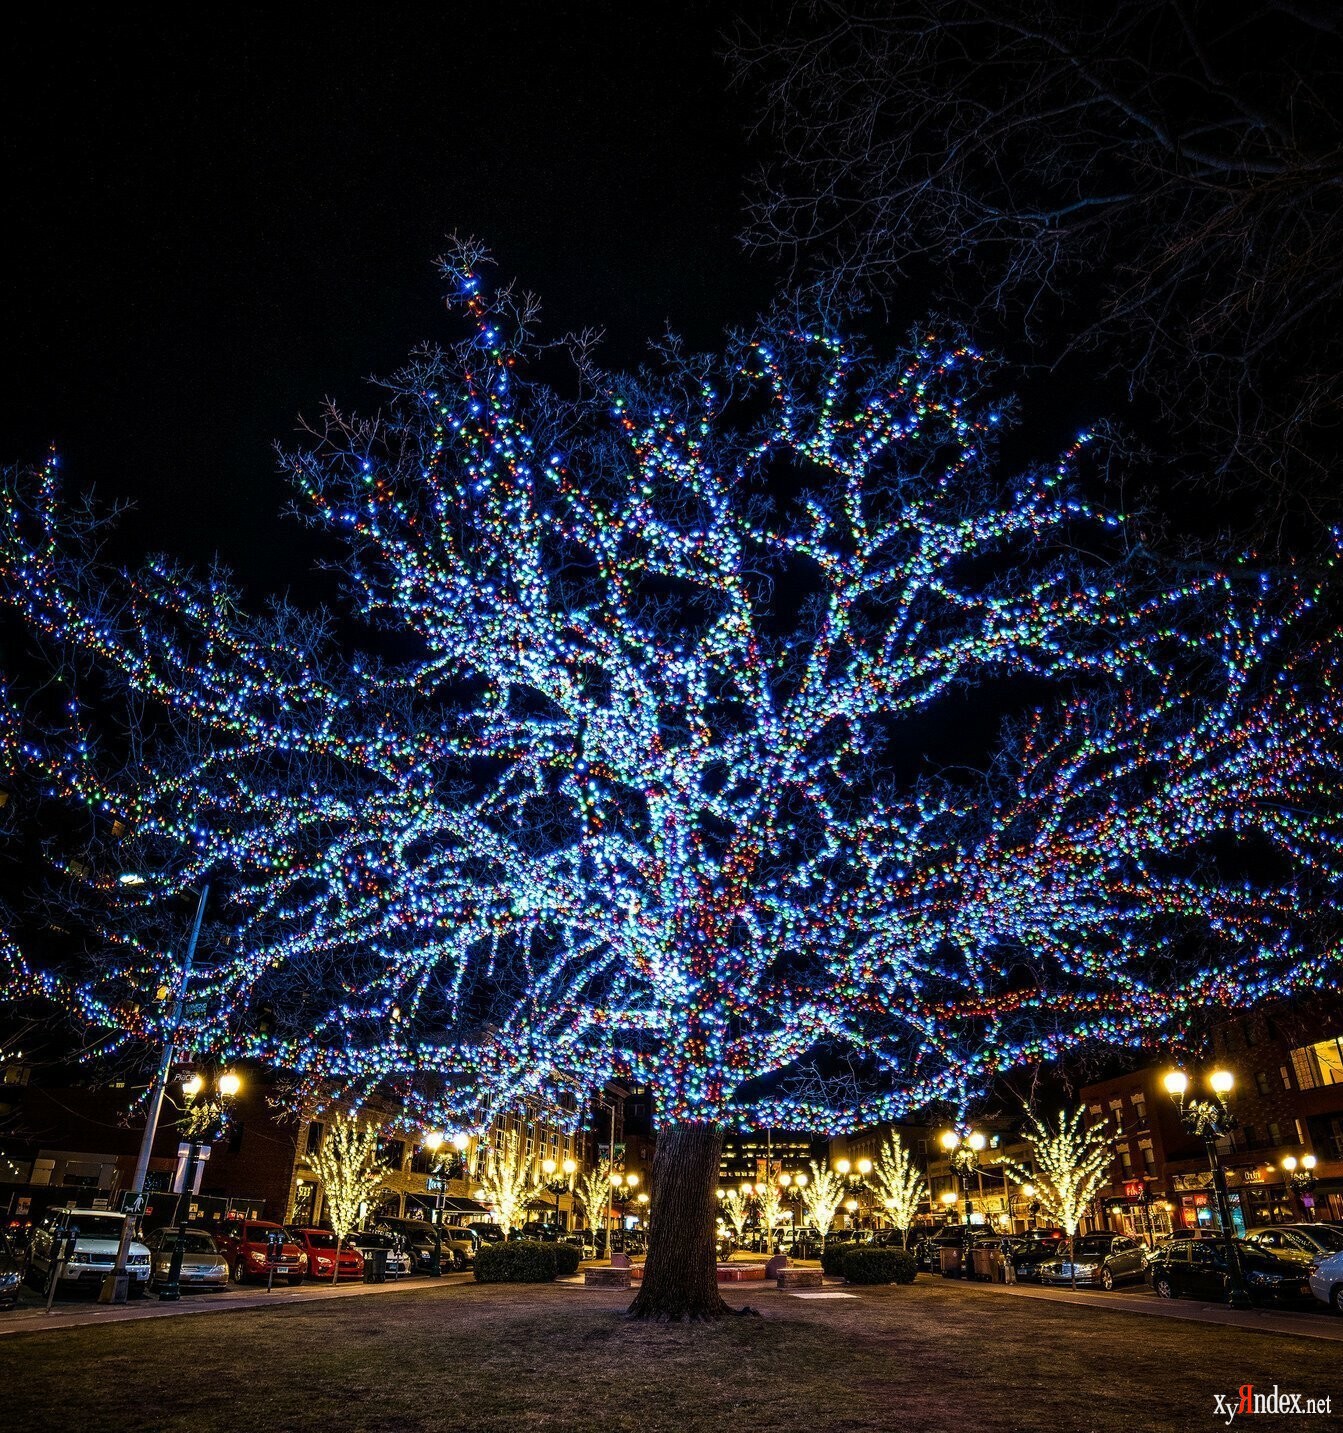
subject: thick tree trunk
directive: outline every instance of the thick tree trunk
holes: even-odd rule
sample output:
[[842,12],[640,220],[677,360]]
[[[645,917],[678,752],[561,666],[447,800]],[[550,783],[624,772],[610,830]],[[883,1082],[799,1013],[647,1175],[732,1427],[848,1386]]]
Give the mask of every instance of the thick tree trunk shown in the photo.
[[641,1287],[629,1310],[631,1317],[669,1321],[709,1320],[732,1311],[719,1294],[716,1277],[715,1194],[722,1143],[722,1129],[711,1124],[677,1123],[659,1129],[651,1179],[648,1252]]

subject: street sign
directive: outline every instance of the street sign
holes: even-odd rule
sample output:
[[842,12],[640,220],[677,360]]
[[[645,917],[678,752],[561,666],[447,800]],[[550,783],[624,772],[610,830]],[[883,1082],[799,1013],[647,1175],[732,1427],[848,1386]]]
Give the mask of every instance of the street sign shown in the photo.
[[1124,1188],[1126,1197],[1131,1200],[1142,1200],[1145,1188],[1143,1181],[1136,1180],[1134,1181],[1125,1181]]
[[430,1193],[442,1193],[446,1192],[448,1182],[445,1176],[429,1176],[427,1179],[427,1191]]

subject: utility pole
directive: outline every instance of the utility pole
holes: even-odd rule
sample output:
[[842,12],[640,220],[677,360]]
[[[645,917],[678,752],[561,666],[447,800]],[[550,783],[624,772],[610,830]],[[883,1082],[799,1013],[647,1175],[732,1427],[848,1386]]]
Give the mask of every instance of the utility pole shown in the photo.
[[108,1304],[125,1303],[128,1292],[128,1270],[127,1261],[134,1223],[140,1213],[147,1173],[167,1085],[176,1054],[176,1038],[184,1011],[185,999],[209,890],[208,881],[202,885],[171,1014],[157,1073],[150,1091],[144,1130],[123,1222],[114,1269],[103,1280],[98,1302]]

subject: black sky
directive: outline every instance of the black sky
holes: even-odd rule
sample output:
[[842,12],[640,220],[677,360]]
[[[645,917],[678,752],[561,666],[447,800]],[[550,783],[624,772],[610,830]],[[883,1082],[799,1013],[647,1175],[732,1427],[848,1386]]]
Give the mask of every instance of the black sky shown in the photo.
[[307,547],[277,515],[285,496],[270,447],[331,394],[347,406],[373,403],[363,377],[392,370],[417,341],[447,335],[432,260],[449,230],[475,233],[495,248],[502,269],[542,295],[549,326],[605,328],[609,362],[628,363],[667,322],[702,344],[765,304],[773,276],[743,256],[737,243],[749,117],[718,56],[726,11],[713,5],[507,4],[346,19],[316,11],[280,19],[214,10],[206,20],[163,21],[118,13],[90,22],[27,13],[10,29],[4,155],[12,211],[5,322],[12,375],[0,391],[0,460],[30,462],[55,442],[71,486],[138,502],[126,546],[156,545],[199,561],[217,551],[252,587],[286,586],[308,563]]

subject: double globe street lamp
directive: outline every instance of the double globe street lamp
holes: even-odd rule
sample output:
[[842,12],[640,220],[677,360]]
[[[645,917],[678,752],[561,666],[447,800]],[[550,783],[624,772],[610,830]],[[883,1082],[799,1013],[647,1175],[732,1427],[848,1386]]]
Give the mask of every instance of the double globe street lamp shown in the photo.
[[[574,1176],[577,1170],[577,1163],[571,1158],[567,1158],[559,1165],[554,1159],[548,1158],[542,1161],[541,1168],[544,1179],[543,1187],[554,1196],[555,1203],[554,1210],[555,1224],[558,1230],[560,1219],[559,1197],[567,1190],[571,1190]],[[562,1171],[563,1178],[559,1177]]]
[[[437,1278],[442,1276],[442,1217],[444,1205],[444,1187],[447,1175],[441,1152],[447,1139],[442,1131],[431,1131],[423,1137],[422,1146],[429,1154],[437,1173],[433,1178],[438,1182],[431,1185],[435,1203],[435,1216],[432,1226],[434,1242],[429,1261],[428,1276]],[[450,1145],[459,1159],[464,1156],[470,1142],[468,1135],[459,1132],[451,1137]]]
[[235,1072],[226,1071],[218,1076],[212,1090],[202,1073],[193,1072],[182,1083],[185,1106],[183,1124],[188,1140],[181,1195],[176,1215],[177,1231],[166,1282],[158,1295],[161,1301],[180,1300],[180,1274],[186,1248],[186,1237],[197,1170],[202,1161],[202,1148],[218,1139],[227,1123],[229,1108],[241,1090],[242,1080]]
[[1226,1302],[1234,1308],[1251,1308],[1252,1303],[1244,1282],[1236,1244],[1226,1177],[1218,1143],[1237,1126],[1229,1106],[1229,1097],[1236,1081],[1230,1071],[1218,1068],[1210,1073],[1207,1083],[1215,1099],[1186,1099],[1191,1082],[1183,1070],[1175,1069],[1165,1075],[1163,1085],[1176,1103],[1185,1129],[1203,1139],[1209,1163],[1221,1231],[1228,1276]]
[[[641,1180],[637,1173],[623,1174],[613,1172],[610,1177],[611,1189],[611,1198],[618,1208],[618,1214],[614,1222],[615,1229],[623,1231],[623,1224],[626,1206],[636,1195]],[[610,1251],[613,1255],[615,1251],[614,1229],[608,1237]],[[621,1237],[621,1251],[623,1254],[623,1236]]]
[[[971,1223],[972,1207],[970,1191],[970,1175],[978,1172],[980,1155],[987,1145],[987,1138],[981,1131],[969,1130],[963,1135],[949,1128],[940,1135],[939,1142],[946,1154],[951,1168],[960,1180],[964,1203],[964,1221],[967,1226]],[[951,1199],[943,1197],[943,1201],[949,1207],[955,1203],[954,1193]]]
[[1317,1163],[1315,1154],[1306,1153],[1299,1161],[1295,1156],[1289,1155],[1281,1159],[1280,1166],[1286,1176],[1287,1183],[1298,1203],[1305,1211],[1309,1222],[1314,1221],[1314,1202],[1312,1198],[1308,1204],[1306,1197],[1311,1194],[1318,1182],[1314,1173]]

